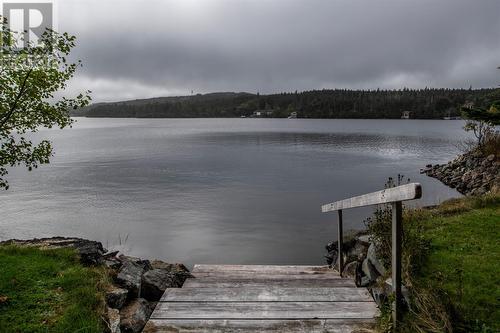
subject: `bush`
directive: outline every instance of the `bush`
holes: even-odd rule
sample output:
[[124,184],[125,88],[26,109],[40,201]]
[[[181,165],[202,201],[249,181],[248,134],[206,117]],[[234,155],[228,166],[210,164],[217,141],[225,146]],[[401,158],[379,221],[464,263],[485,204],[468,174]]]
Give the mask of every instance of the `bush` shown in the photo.
[[483,147],[480,149],[484,156],[488,156],[492,154],[496,156],[498,160],[500,157],[500,132],[498,131],[492,131],[485,136]]

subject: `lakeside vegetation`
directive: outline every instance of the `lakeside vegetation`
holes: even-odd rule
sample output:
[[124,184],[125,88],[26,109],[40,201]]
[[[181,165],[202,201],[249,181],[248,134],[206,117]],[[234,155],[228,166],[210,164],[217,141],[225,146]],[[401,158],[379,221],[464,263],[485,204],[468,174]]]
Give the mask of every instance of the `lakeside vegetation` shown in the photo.
[[48,332],[57,333],[78,332],[93,333],[104,332],[104,324],[102,316],[104,312],[104,290],[108,282],[109,277],[103,268],[84,267],[80,263],[76,251],[71,249],[42,249],[9,245],[0,247],[0,304],[0,332]]
[[[500,267],[500,250],[497,245],[500,234],[500,194],[489,194],[484,196],[453,199],[431,208],[405,210],[404,220],[403,265],[404,283],[409,292],[410,307],[402,324],[405,332],[497,332],[500,328],[500,292],[496,285],[497,277]],[[106,324],[103,320],[104,306],[104,293],[110,282],[110,276],[104,267],[83,267],[75,251],[70,249],[42,249],[9,245],[0,247],[0,332],[104,332]],[[383,219],[391,218],[388,212],[380,220],[369,225],[369,232],[382,239],[390,239],[390,223],[382,223]],[[388,332],[392,329],[390,308],[382,308],[382,316],[379,320],[379,331]],[[379,249],[379,256],[390,264],[390,240]]]
[[[409,292],[409,309],[402,324],[403,331],[416,332],[498,332],[500,328],[500,293],[497,284],[500,267],[500,251],[498,247],[500,215],[500,194],[490,194],[479,197],[465,197],[448,201],[430,209],[406,210],[404,218],[403,265],[403,281]],[[381,243],[379,254],[390,265],[390,224],[386,220],[391,216],[388,214],[369,225],[369,230],[376,237],[387,241]],[[381,332],[389,332],[392,328],[390,308],[386,307],[379,323]]]
[[344,89],[328,90],[317,90],[300,92],[265,95],[242,93],[216,93],[201,95],[174,97],[167,97],[108,103],[98,103],[76,111],[72,112],[73,116],[101,117],[146,118],[243,117],[249,117],[260,109],[260,117],[286,118],[293,112],[297,112],[297,118],[367,118],[374,119],[381,118],[400,119],[403,111],[410,111],[410,118],[423,119],[441,119],[448,116],[456,117],[461,115],[460,107],[466,103],[477,105],[487,104],[493,89],[434,89],[428,88],[415,90],[406,88],[397,90],[348,90]]

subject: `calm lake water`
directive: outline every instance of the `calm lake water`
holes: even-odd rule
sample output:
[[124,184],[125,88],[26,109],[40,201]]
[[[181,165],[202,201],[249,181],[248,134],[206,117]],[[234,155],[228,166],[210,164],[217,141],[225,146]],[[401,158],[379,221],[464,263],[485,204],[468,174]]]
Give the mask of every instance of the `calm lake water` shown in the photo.
[[[54,236],[77,236],[101,241],[108,248],[122,250],[131,255],[195,264],[202,263],[322,264],[325,243],[336,237],[336,214],[321,214],[321,204],[381,189],[387,178],[401,173],[422,184],[424,197],[417,205],[432,204],[460,195],[435,180],[419,174],[419,169],[429,163],[444,163],[458,154],[457,142],[465,138],[461,121],[380,120],[294,120],[262,119],[93,119],[79,118],[73,129],[41,131],[37,136],[53,139],[55,154],[52,163],[30,173],[21,168],[12,169],[8,178],[12,188],[0,193],[0,239]],[[345,229],[363,229],[363,219],[371,209],[345,211]]]

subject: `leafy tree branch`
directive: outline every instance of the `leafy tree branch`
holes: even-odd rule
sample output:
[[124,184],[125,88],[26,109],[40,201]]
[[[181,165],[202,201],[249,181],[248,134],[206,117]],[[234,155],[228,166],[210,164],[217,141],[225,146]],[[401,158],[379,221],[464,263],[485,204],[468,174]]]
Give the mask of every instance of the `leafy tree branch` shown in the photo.
[[36,144],[26,138],[26,134],[36,132],[41,128],[47,128],[58,127],[62,129],[71,125],[73,121],[69,114],[70,110],[76,109],[88,105],[91,99],[89,90],[73,98],[55,98],[55,93],[63,90],[67,87],[67,83],[74,75],[81,62],[71,62],[67,60],[71,50],[75,47],[76,37],[65,33],[61,34],[49,29],[44,33],[37,45],[30,45],[19,49],[20,41],[15,39],[15,34],[7,26],[6,21],[2,19],[4,26],[2,37],[3,50],[0,57],[0,188],[8,189],[9,185],[5,178],[8,174],[8,167],[25,165],[30,171],[42,164],[48,163],[52,154],[52,144],[47,140],[42,140]]

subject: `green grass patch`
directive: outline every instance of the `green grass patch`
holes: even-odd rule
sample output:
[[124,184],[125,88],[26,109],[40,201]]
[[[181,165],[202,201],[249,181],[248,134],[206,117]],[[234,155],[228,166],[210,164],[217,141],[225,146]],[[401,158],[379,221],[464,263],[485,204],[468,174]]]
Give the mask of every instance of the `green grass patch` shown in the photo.
[[12,246],[0,246],[0,332],[59,332],[63,333],[76,332],[87,333],[103,331],[102,314],[104,310],[103,292],[108,280],[105,269],[84,267],[80,264],[76,252],[70,249],[59,249],[43,250],[35,248]]
[[[431,241],[427,259],[415,278],[419,285],[436,285],[447,297],[446,301],[450,307],[450,316],[455,330],[470,332],[496,332],[500,331],[500,289],[498,285],[500,270],[500,204],[492,202],[483,202],[485,208],[478,208],[450,216],[442,216],[436,215],[424,221],[424,236]],[[450,204],[440,209],[447,211]]]
[[[403,282],[409,289],[411,306],[402,323],[402,332],[500,332],[500,289],[498,285],[500,273],[500,195],[487,195],[480,197],[466,197],[447,201],[431,209],[404,210],[403,266]],[[379,208],[368,224],[369,231],[381,246],[378,254],[390,266],[391,213],[389,208]],[[383,309],[379,324],[380,331],[390,331],[392,325],[390,317],[390,307]]]

